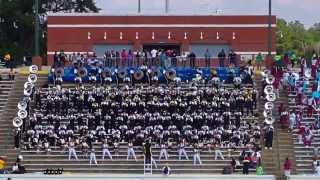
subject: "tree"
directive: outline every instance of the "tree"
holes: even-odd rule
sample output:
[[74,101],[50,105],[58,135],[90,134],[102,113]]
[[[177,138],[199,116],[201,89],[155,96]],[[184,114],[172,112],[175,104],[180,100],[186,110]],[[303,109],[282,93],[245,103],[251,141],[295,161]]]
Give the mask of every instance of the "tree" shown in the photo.
[[[7,52],[11,53],[16,60],[21,61],[22,57],[26,55],[32,56],[34,47],[34,5],[34,0],[0,0],[0,57]],[[46,17],[48,13],[56,13],[63,12],[67,13],[74,12],[81,13],[98,12],[100,9],[96,7],[95,0],[39,0],[39,13],[41,21],[41,33],[43,37],[41,40],[41,54],[45,56],[46,50]]]
[[292,51],[296,53],[297,55],[302,56],[309,58],[312,56],[312,52],[315,50],[319,49],[318,46],[320,42],[320,23],[317,23],[312,27],[307,30],[301,22],[297,21],[287,22],[283,19],[278,19],[277,26],[277,51],[279,54],[283,54],[288,51]]

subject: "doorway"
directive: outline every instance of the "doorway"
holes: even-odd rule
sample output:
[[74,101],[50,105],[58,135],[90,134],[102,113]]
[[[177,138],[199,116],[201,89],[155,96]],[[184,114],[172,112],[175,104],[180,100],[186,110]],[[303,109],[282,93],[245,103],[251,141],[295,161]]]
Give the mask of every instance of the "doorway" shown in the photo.
[[152,52],[150,51],[154,49],[159,50],[165,50],[163,51],[171,50],[175,52],[177,56],[180,56],[180,49],[181,51],[180,45],[176,44],[147,44],[143,45],[143,51],[145,51]]

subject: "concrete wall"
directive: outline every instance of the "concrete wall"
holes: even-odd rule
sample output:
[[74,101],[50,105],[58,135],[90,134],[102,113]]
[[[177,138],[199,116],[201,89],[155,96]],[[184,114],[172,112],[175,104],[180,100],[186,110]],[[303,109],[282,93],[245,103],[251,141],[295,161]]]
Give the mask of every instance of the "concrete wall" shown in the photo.
[[289,177],[288,180],[319,180],[320,178],[320,176],[310,175],[293,175]]
[[246,175],[248,176],[242,175],[173,175],[169,176],[155,175],[146,176],[142,175],[116,175],[108,174],[104,175],[100,174],[94,175],[83,174],[71,175],[47,175],[47,176],[39,174],[40,175],[30,174],[27,174],[23,175],[13,175],[1,176],[0,174],[0,179],[2,180],[6,180],[11,177],[11,180],[53,180],[57,179],[62,180],[114,180],[161,180],[169,179],[176,180],[195,180],[199,179],[204,180],[213,180],[211,179],[218,180],[275,180],[275,176],[269,175],[264,176]]

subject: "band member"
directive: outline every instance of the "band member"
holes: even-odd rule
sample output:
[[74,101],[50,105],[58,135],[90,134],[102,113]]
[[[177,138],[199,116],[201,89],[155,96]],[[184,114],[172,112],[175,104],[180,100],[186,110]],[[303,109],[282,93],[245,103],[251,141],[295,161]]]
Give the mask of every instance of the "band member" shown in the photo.
[[130,140],[128,144],[127,159],[128,161],[130,157],[133,157],[137,162],[137,160],[133,146],[133,144],[131,140]]
[[161,145],[161,149],[159,159],[160,161],[163,156],[164,156],[165,160],[169,160],[168,159],[169,156],[166,148],[167,148],[165,143],[162,143]]
[[185,139],[183,139],[179,145],[178,153],[179,155],[179,160],[181,160],[181,157],[183,154],[188,161],[189,159],[185,150]]
[[222,154],[222,152],[220,148],[221,148],[221,145],[217,144],[216,144],[214,148],[216,149],[214,149],[215,151],[215,159],[216,161],[219,155],[223,161],[224,159],[224,158]]
[[102,145],[102,158],[104,161],[105,158],[106,153],[111,160],[112,160],[112,156],[109,150],[109,146],[107,141],[106,139]]
[[92,161],[97,165],[98,164],[96,159],[95,150],[93,149],[91,149],[90,154],[90,167],[92,163]]
[[119,142],[116,140],[114,143],[114,153],[116,157],[119,155]]
[[72,139],[69,143],[69,147],[68,145],[69,151],[69,158],[68,158],[70,161],[73,155],[77,161],[78,159],[75,149],[75,143]]
[[150,140],[146,140],[148,141],[144,144],[144,150],[145,160],[145,164],[151,164],[152,153],[151,150],[151,145]]
[[194,147],[193,162],[194,165],[196,165],[197,159],[199,163],[201,166],[202,162],[200,158],[200,149],[198,144],[195,144]]

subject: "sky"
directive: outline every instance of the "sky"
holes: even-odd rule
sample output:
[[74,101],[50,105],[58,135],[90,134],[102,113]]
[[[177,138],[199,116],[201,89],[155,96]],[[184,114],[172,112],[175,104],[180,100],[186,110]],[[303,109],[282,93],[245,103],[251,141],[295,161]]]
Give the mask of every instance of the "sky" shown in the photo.
[[[237,14],[268,14],[268,0],[169,0],[170,4],[169,11],[170,14],[215,14],[218,9],[222,15]],[[272,0],[272,13],[278,16],[278,18],[283,18],[288,21],[298,20],[304,24],[307,28],[320,21],[320,0]],[[102,8],[101,13],[110,14],[137,14],[138,0],[95,0],[99,8]],[[141,0],[141,4],[142,14],[165,14],[165,0]]]

